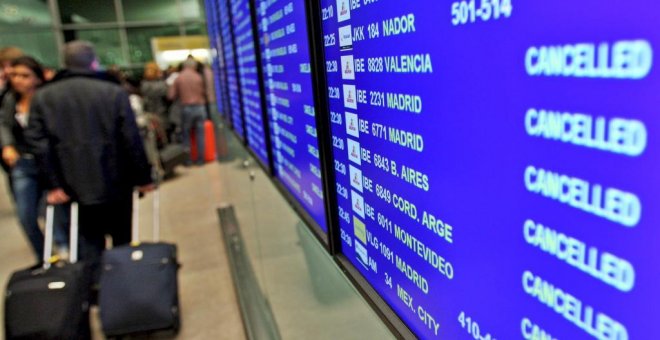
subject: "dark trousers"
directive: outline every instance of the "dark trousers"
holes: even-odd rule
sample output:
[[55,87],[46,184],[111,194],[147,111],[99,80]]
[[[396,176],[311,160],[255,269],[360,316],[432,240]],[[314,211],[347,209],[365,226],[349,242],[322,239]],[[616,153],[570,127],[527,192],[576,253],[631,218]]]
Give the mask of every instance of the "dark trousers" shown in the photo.
[[106,236],[111,236],[113,246],[118,246],[130,243],[131,239],[132,211],[132,194],[129,193],[117,201],[109,203],[93,205],[79,205],[79,212],[80,242],[80,259],[88,262],[91,266],[94,277],[93,282],[97,283],[100,276],[100,262],[101,256],[106,247]]
[[[36,161],[32,158],[21,157],[11,171],[11,177],[17,214],[24,232],[31,244],[38,263],[42,258],[44,250],[44,236],[39,226],[38,221],[39,210],[45,191],[39,180],[39,170]],[[64,247],[68,248],[68,227],[69,205],[55,205],[54,238],[58,247]]]

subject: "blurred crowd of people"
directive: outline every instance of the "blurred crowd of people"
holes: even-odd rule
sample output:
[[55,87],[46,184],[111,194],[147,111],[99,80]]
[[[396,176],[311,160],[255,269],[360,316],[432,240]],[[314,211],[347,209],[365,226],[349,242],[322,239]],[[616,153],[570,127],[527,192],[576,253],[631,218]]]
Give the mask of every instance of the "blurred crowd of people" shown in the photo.
[[[67,43],[64,52],[65,69],[58,72],[45,68],[36,60],[14,47],[0,48],[0,142],[2,149],[1,163],[7,178],[20,223],[38,261],[44,250],[44,237],[38,221],[45,202],[56,206],[54,239],[61,256],[66,256],[68,250],[68,204],[73,201],[79,203],[80,253],[82,259],[97,262],[106,244],[106,236],[111,236],[114,245],[127,244],[130,240],[133,193],[135,189],[145,194],[154,189],[154,161],[148,158],[140,128],[146,126],[157,132],[157,144],[181,143],[184,150],[190,150],[190,132],[196,131],[198,155],[197,164],[203,164],[204,136],[203,122],[210,118],[209,107],[213,94],[207,85],[212,83],[209,68],[190,57],[177,67],[172,67],[163,72],[156,63],[146,63],[142,79],[137,81],[114,67],[102,72],[92,45],[84,40]],[[187,159],[189,166],[195,160]]]
[[[149,119],[156,119],[156,123],[165,130],[165,137],[167,142],[181,143],[189,147],[187,143],[192,126],[195,131],[200,119],[191,119],[191,116],[208,118],[210,108],[207,104],[214,101],[214,92],[212,88],[212,73],[209,67],[190,56],[177,66],[172,65],[163,71],[156,62],[149,62],[144,65],[144,70],[141,77],[129,75],[116,66],[112,66],[107,70],[108,74],[117,79],[130,95],[131,105],[140,122],[144,115],[149,115]],[[159,142],[163,143],[163,136],[159,136]],[[183,114],[183,110],[195,113]],[[183,138],[185,133],[188,138]],[[184,128],[185,124],[189,129]]]

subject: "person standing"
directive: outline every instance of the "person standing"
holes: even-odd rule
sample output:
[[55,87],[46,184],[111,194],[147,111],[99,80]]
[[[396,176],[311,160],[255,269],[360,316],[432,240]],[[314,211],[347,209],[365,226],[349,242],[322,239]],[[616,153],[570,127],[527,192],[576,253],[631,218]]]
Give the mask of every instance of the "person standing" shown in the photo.
[[[38,214],[40,203],[44,196],[45,190],[34,155],[30,153],[25,139],[24,132],[27,127],[32,98],[38,87],[46,81],[41,65],[33,58],[26,56],[15,58],[11,65],[12,69],[9,78],[11,85],[11,90],[4,95],[0,109],[0,142],[2,146],[2,159],[9,167],[16,208],[19,220],[36,256],[38,261],[42,256],[44,247],[44,237],[39,227],[38,220]],[[68,252],[68,240],[66,224],[67,216],[66,209],[58,209],[55,226],[55,241],[62,256]]]
[[84,41],[74,41],[66,44],[64,50],[65,70],[57,74],[51,82],[36,92],[31,109],[30,120],[26,133],[26,138],[45,175],[48,189],[47,200],[49,204],[62,204],[72,200],[78,202],[81,246],[80,257],[91,262],[97,279],[100,273],[98,266],[101,254],[105,247],[105,235],[111,235],[114,247],[131,242],[132,193],[135,188],[144,193],[153,190],[151,171],[126,91],[103,75],[97,72],[98,62],[92,43]]
[[[182,70],[169,89],[168,96],[169,100],[174,100],[178,98],[181,105],[182,114],[181,121],[182,143],[186,151],[190,152],[190,138],[193,127],[196,133],[197,152],[198,156],[196,163],[199,165],[204,165],[205,136],[204,127],[204,123],[206,119],[206,93],[205,82],[201,74],[197,70],[198,65],[196,60],[189,58],[184,62]],[[189,166],[192,162],[192,160],[185,163]]]
[[140,85],[140,91],[142,95],[144,104],[144,111],[150,113],[156,114],[162,121],[165,126],[169,126],[167,114],[167,96],[168,88],[166,83],[162,76],[162,72],[155,62],[150,62],[145,65],[145,68],[142,81]]
[[[169,105],[167,114],[170,124],[170,131],[168,131],[168,136],[170,141],[176,143],[182,143],[181,128],[182,119],[181,118],[181,106],[179,100],[171,100],[170,101],[168,97]],[[172,85],[173,87],[174,82],[179,75],[183,67],[183,62],[177,66],[171,66],[166,70],[165,77],[165,82],[169,89]]]
[[150,62],[145,65],[145,69],[143,75],[143,79],[140,85],[140,91],[142,96],[144,112],[155,115],[158,119],[159,127],[164,132],[164,136],[159,136],[159,141],[162,137],[163,144],[167,142],[168,137],[172,131],[173,127],[168,116],[168,105],[167,101],[168,87],[163,77],[162,71],[155,62]]

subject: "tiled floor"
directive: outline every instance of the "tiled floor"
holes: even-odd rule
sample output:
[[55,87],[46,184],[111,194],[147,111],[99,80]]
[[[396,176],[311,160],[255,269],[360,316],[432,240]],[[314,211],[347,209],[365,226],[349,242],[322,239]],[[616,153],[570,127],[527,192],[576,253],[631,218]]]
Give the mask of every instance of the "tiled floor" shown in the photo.
[[[243,327],[218,223],[216,208],[223,199],[220,164],[214,163],[203,167],[177,168],[178,176],[163,184],[161,190],[161,240],[178,244],[179,259],[182,265],[179,275],[180,292],[182,315],[182,328],[177,339],[245,339]],[[8,195],[4,178],[0,178],[0,229],[2,233],[0,240],[0,277],[3,287],[12,271],[33,264],[33,258],[13,212],[13,207]],[[145,239],[151,239],[152,195],[141,200],[140,212],[141,232]],[[95,339],[103,339],[98,322],[94,314]],[[0,311],[0,321],[3,313],[3,307]]]

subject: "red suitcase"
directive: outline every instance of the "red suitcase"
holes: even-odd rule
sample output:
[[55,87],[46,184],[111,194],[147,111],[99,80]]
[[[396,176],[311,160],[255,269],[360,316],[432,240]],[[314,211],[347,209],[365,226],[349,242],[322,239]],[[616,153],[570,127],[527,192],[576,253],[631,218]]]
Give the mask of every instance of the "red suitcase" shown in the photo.
[[[216,160],[216,148],[215,131],[214,126],[212,121],[207,119],[204,124],[205,140],[205,147],[204,162],[210,162]],[[191,158],[193,161],[198,159],[198,153],[196,139],[196,133],[192,132],[191,135]]]

